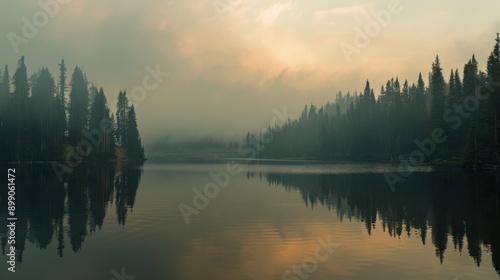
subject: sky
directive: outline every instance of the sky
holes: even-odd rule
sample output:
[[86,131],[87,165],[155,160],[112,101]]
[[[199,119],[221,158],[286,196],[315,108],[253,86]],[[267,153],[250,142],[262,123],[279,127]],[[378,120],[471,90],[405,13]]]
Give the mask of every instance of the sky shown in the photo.
[[217,138],[239,137],[248,131],[257,131],[268,126],[278,111],[297,116],[307,103],[321,105],[334,100],[337,93],[363,89],[368,78],[377,95],[382,84],[392,77],[415,82],[420,71],[426,78],[435,56],[439,54],[446,79],[451,69],[463,70],[463,65],[475,54],[481,69],[485,69],[485,62],[493,47],[496,33],[500,31],[500,2],[495,0],[460,1],[444,0],[384,0],[362,1],[344,0],[290,1],[236,0],[107,0],[103,1],[75,0],[2,1],[0,5],[0,66],[7,64],[12,75],[20,57],[25,56],[29,75],[41,67],[48,67],[54,77],[58,76],[58,63],[64,58],[70,75],[76,65],[83,67],[88,79],[99,87],[103,87],[112,108],[120,90],[125,90],[136,109],[140,131],[146,146],[161,137],[211,136]]

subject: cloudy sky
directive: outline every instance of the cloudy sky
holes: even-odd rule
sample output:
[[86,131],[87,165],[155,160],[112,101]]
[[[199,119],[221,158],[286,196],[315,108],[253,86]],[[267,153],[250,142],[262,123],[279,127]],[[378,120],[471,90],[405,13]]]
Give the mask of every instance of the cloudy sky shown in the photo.
[[[113,102],[121,89],[131,94],[147,80],[147,95],[130,96],[137,108],[140,130],[146,143],[153,141],[159,134],[233,136],[265,127],[273,117],[273,107],[297,115],[306,103],[322,104],[333,99],[337,91],[360,90],[368,77],[377,93],[381,85],[394,76],[414,82],[421,71],[425,78],[435,55],[439,54],[447,77],[451,68],[461,69],[474,52],[482,69],[494,43],[495,32],[500,32],[500,2],[495,0],[460,1],[444,0],[384,0],[362,1],[344,0],[288,1],[238,0],[108,0],[102,1],[74,0],[0,1],[0,64],[8,64],[12,74],[19,56],[25,55],[29,74],[45,65],[57,76],[57,63],[64,58],[71,73],[75,65],[83,66],[89,80],[104,88],[109,102]],[[158,68],[170,76],[157,79],[147,79],[150,72]],[[48,16],[39,3],[52,3],[52,11]],[[37,30],[29,27],[32,22]],[[382,20],[377,22],[377,13]]]

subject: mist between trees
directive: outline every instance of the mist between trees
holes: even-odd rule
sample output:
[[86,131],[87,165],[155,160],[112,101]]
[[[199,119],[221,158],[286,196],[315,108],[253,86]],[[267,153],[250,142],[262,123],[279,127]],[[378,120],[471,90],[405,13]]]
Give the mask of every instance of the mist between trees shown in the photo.
[[48,68],[42,68],[28,77],[27,69],[24,56],[19,59],[16,71],[11,79],[7,65],[2,73],[0,70],[0,141],[0,161],[20,161],[24,162],[43,161],[58,161],[53,163],[55,170],[66,171],[86,160],[109,160],[144,161],[144,150],[137,126],[137,122],[134,106],[130,106],[125,92],[119,92],[116,113],[110,112],[103,88],[98,89],[94,84],[88,82],[86,75],[80,67],[76,66],[68,83],[66,74],[67,70],[64,60],[59,63],[59,77],[57,85]]
[[[500,38],[497,34],[496,42],[488,59],[486,72],[480,71],[474,54],[465,65],[461,73],[456,69],[452,69],[447,83],[438,55],[433,63],[426,83],[421,72],[416,83],[411,84],[406,80],[401,83],[398,77],[389,79],[385,86],[381,87],[379,95],[375,98],[375,91],[367,80],[364,90],[360,93],[338,93],[334,103],[329,103],[319,108],[313,104],[304,108],[300,117],[283,125],[268,128],[274,136],[274,140],[258,152],[261,157],[275,157],[368,160],[397,160],[399,156],[407,156],[416,149],[415,142],[429,138],[434,128],[441,128],[446,139],[435,147],[435,151],[425,158],[425,162],[461,165],[473,168],[500,168],[500,140]],[[249,132],[244,140],[249,147],[258,142],[263,133],[253,134]]]
[[[500,116],[500,39],[499,35],[488,59],[486,72],[480,71],[474,54],[461,70],[451,69],[449,79],[445,79],[441,62],[437,55],[426,81],[421,73],[415,83],[401,82],[398,77],[389,79],[376,98],[374,89],[367,80],[364,91],[344,94],[338,93],[334,103],[329,103],[319,108],[314,105],[306,106],[298,119],[288,121],[281,125],[270,125],[267,129],[256,134],[248,133],[241,143],[243,147],[256,147],[259,157],[275,157],[365,160],[397,160],[401,156],[406,157],[417,148],[416,144],[429,138],[435,128],[442,128],[445,141],[436,146],[432,153],[424,158],[426,162],[464,165],[469,167],[495,169],[500,166],[499,120]],[[62,160],[60,168],[70,167],[82,160],[144,160],[144,150],[138,130],[134,107],[130,106],[125,91],[119,94],[116,113],[110,112],[103,89],[89,83],[81,68],[76,66],[69,82],[66,82],[66,67],[63,60],[59,65],[59,77],[57,85],[48,69],[43,68],[28,77],[23,56],[11,80],[7,66],[0,76],[0,107],[1,161],[47,161]],[[273,135],[273,140],[262,148],[266,135]],[[109,120],[109,129],[102,130],[104,120]],[[231,143],[230,147],[234,150],[238,143]],[[97,136],[96,131],[101,131],[103,137]]]

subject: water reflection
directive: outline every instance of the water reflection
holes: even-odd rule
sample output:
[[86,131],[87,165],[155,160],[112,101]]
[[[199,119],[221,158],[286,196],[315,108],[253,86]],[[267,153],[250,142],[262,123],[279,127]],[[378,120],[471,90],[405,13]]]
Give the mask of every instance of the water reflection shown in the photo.
[[[81,249],[87,236],[102,228],[108,205],[115,204],[118,224],[125,225],[128,211],[132,210],[142,173],[142,169],[136,166],[118,164],[108,165],[81,165],[72,172],[63,182],[59,181],[50,165],[41,164],[37,165],[31,164],[16,166],[16,246],[18,262],[22,263],[27,240],[39,249],[46,249],[51,242],[57,242],[57,254],[63,258],[66,248],[66,239],[68,240],[72,251],[77,252]],[[1,209],[0,220],[5,221],[7,217],[6,204],[7,185],[2,183],[2,189],[0,193]],[[6,227],[0,227],[2,255],[6,255],[7,233]],[[2,170],[7,170],[5,166]]]
[[[492,264],[500,275],[500,186],[500,176],[496,174],[467,174],[461,171],[439,170],[435,172],[414,174],[393,193],[381,174],[342,174],[328,175],[306,174],[263,173],[247,172],[247,178],[251,180],[257,176],[266,178],[270,185],[281,185],[289,191],[298,191],[308,208],[325,207],[334,211],[341,220],[346,218],[363,222],[369,235],[377,224],[381,224],[383,231],[388,233],[391,237],[400,238],[403,234],[421,239],[422,245],[430,241],[435,247],[435,254],[439,261],[443,264],[446,250],[451,246],[460,253],[466,250],[478,267],[483,263],[483,252],[491,252]],[[450,235],[453,244],[447,244]],[[467,242],[467,248],[464,248],[464,238]]]
[[[16,231],[18,257],[24,255],[23,265],[14,276],[0,270],[0,279],[5,274],[17,279],[111,279],[111,269],[127,268],[127,272],[143,279],[282,279],[283,273],[312,254],[317,245],[316,239],[332,236],[335,243],[343,244],[308,279],[454,279],[456,274],[462,279],[498,279],[500,242],[499,188],[496,174],[478,176],[466,174],[459,170],[444,170],[416,173],[392,192],[381,173],[359,165],[339,165],[335,172],[321,173],[333,168],[295,165],[287,174],[287,165],[244,166],[250,172],[231,177],[231,183],[197,215],[192,217],[192,223],[187,226],[178,208],[179,203],[191,203],[194,187],[201,188],[210,180],[209,171],[223,170],[225,165],[149,165],[144,169],[130,166],[96,165],[81,166],[62,183],[57,180],[50,166],[30,165],[18,167],[17,182],[18,218]],[[0,227],[2,254],[6,255],[6,227]],[[3,184],[0,199],[4,208],[6,190]],[[2,207],[0,219],[5,221],[6,211]],[[138,196],[139,180],[142,187]],[[50,271],[46,267],[58,267]]]

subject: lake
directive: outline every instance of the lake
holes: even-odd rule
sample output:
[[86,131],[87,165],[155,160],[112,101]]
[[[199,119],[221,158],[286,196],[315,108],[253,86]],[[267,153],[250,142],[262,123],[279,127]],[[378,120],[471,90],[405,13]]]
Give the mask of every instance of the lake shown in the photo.
[[[222,279],[241,280],[288,279],[500,279],[500,188],[497,174],[468,174],[459,169],[419,167],[406,174],[403,181],[391,187],[384,174],[397,171],[397,165],[372,163],[264,162],[250,164],[237,161],[232,163],[164,164],[148,162],[143,167],[99,165],[80,166],[61,183],[49,165],[11,165],[2,168],[16,168],[16,273],[8,272],[7,226],[1,226],[3,267],[0,272],[0,279],[144,280],[165,279]],[[2,185],[0,221],[7,223],[7,180]]]

